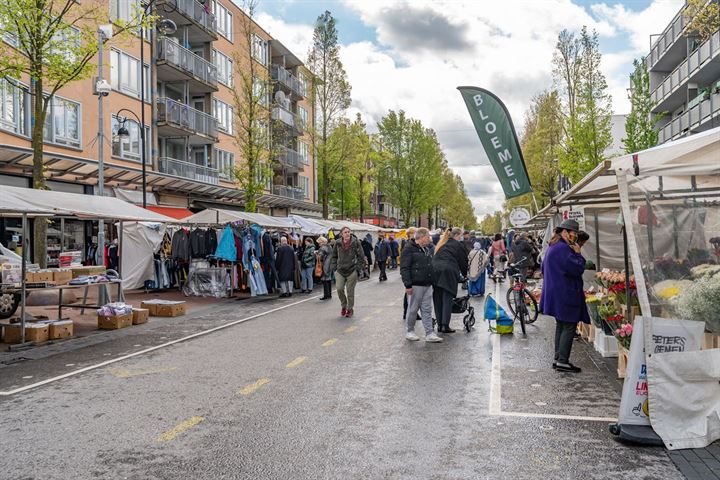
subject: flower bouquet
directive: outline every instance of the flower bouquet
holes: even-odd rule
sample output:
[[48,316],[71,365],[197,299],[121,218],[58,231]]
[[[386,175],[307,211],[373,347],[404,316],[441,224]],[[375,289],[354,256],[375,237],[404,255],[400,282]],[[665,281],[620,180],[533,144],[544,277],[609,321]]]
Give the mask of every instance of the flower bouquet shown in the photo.
[[609,292],[617,299],[619,303],[628,307],[634,306],[638,306],[637,288],[634,276],[630,276],[630,296],[628,302],[627,286],[624,280],[620,283],[615,283],[608,288]]
[[622,322],[623,316],[618,314],[617,309],[613,303],[605,302],[598,307],[598,313],[603,330],[606,335],[612,335],[616,324]]
[[595,326],[602,329],[602,319],[598,311],[598,307],[600,306],[601,302],[604,298],[602,294],[591,292],[586,292],[586,296],[585,298],[588,311],[590,318]]
[[678,296],[677,305],[677,310],[680,316],[687,320],[704,321],[708,330],[714,333],[720,333],[720,278],[714,276],[713,278],[700,280],[695,282],[687,288],[683,289]]
[[657,258],[653,263],[652,276],[653,281],[660,281],[670,279],[676,280],[689,277],[691,273],[689,267],[685,262],[666,257]]
[[625,349],[629,350],[630,346],[633,329],[632,325],[628,323],[622,323],[619,327],[614,330],[614,334],[619,344]]

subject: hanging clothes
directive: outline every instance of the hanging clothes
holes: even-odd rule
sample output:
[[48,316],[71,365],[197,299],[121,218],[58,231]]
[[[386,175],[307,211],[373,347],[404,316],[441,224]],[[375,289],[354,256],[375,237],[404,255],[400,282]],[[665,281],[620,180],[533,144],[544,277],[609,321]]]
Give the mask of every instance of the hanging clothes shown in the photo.
[[237,251],[235,241],[235,236],[231,227],[227,226],[223,231],[219,242],[215,250],[214,251],[214,255],[218,258],[233,262],[237,262]]
[[191,255],[190,240],[188,232],[184,229],[180,229],[173,234],[171,244],[172,258],[180,261],[189,262]]
[[191,258],[205,258],[209,253],[206,249],[205,235],[205,231],[199,228],[194,229],[190,234]]
[[217,234],[214,228],[209,228],[205,233],[205,249],[208,255],[212,255],[216,250],[218,246],[218,239]]

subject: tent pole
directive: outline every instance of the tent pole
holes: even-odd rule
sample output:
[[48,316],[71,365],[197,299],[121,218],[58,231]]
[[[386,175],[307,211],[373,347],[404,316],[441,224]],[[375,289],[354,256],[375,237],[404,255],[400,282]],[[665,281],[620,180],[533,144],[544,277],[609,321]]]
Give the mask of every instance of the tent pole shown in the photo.
[[26,301],[26,258],[28,250],[27,219],[27,215],[25,212],[22,217],[22,242],[21,275],[21,344],[25,344],[25,333]]
[[672,205],[673,228],[673,235],[674,253],[675,259],[679,260],[679,253],[678,234],[678,230],[677,211],[676,206]]
[[120,221],[118,231],[118,273],[122,279],[122,265],[123,243],[123,221]]
[[649,196],[646,196],[647,222],[648,245],[649,251],[649,255],[651,260],[655,260],[654,245],[654,232],[653,234],[654,220],[655,218],[652,209]]
[[595,235],[596,257],[596,272],[601,270],[600,252],[599,237],[599,224],[598,211],[594,209],[594,217]]
[[631,314],[631,301],[629,263],[628,245],[627,230],[627,222],[624,221],[622,229],[623,239],[624,266],[625,270],[626,306],[626,320],[629,324],[631,320],[630,316]]

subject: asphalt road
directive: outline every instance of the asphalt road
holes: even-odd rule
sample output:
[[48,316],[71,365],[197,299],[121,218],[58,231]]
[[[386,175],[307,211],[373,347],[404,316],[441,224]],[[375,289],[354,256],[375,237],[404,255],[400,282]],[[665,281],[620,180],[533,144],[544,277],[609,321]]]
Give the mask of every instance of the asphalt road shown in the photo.
[[[255,304],[250,308],[225,306],[184,321],[209,327],[261,315],[226,328],[11,395],[0,396],[0,479],[471,479],[683,479],[662,448],[630,448],[616,442],[607,432],[607,418],[616,416],[620,393],[602,369],[608,369],[580,342],[576,342],[573,360],[585,370],[575,376],[550,370],[553,323],[543,318],[529,328],[527,339],[518,334],[498,338],[488,333],[478,306],[476,330],[468,334],[459,330],[439,345],[405,341],[402,320],[402,286],[395,272],[387,283],[369,281],[358,284],[355,318],[340,318],[337,298],[327,304],[306,296]],[[30,385],[37,379],[52,379],[49,373],[67,372],[68,358],[53,357],[29,361],[2,371],[4,387]],[[108,359],[96,347],[65,354],[86,368]],[[154,338],[144,345],[162,345],[163,339]],[[460,328],[461,315],[454,315],[453,324]]]

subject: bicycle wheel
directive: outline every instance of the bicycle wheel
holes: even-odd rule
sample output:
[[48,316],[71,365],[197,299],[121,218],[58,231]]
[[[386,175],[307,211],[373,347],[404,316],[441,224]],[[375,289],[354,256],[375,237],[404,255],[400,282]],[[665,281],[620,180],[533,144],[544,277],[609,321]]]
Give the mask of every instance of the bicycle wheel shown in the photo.
[[528,316],[527,312],[527,308],[525,305],[521,305],[516,316],[517,317],[519,317],[521,328],[524,337],[526,334],[526,323]]
[[539,316],[539,310],[537,302],[534,296],[526,289],[524,289],[526,310],[527,314],[527,323],[530,324],[535,322]]

